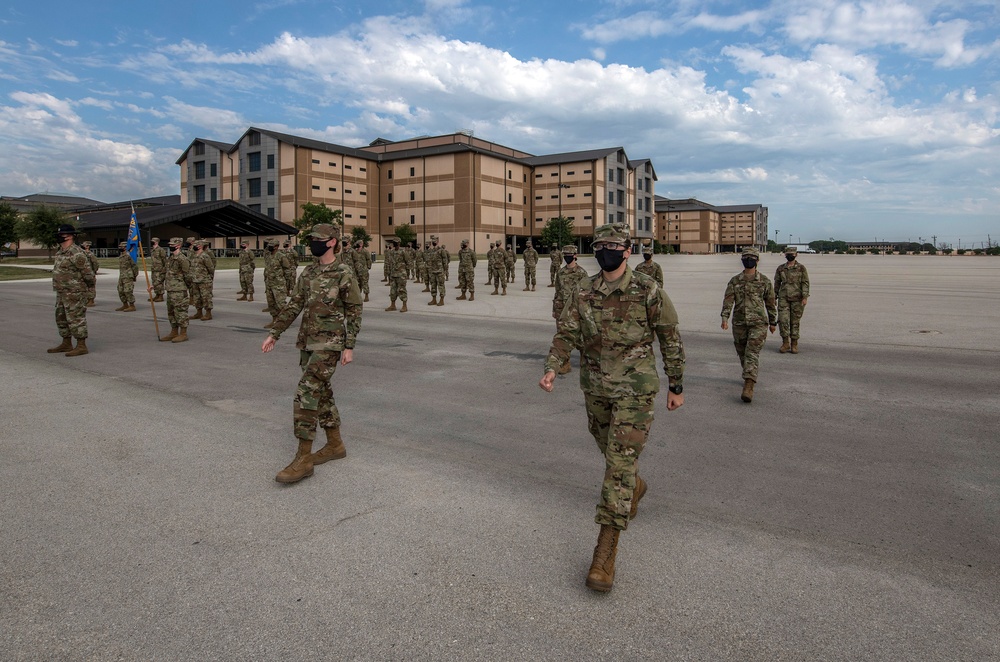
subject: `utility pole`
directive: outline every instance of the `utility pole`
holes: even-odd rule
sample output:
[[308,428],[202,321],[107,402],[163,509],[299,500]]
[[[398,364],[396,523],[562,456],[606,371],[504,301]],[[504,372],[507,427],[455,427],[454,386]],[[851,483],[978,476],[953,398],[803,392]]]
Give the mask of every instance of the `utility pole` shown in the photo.
[[935,248],[935,250],[937,246],[936,235],[932,235],[933,245]]

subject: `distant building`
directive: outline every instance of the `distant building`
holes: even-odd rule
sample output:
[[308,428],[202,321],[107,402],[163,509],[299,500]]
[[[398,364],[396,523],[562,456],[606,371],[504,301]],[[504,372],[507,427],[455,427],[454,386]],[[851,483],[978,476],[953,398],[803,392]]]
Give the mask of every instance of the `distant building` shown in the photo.
[[738,252],[748,245],[762,250],[766,249],[767,235],[768,208],[760,204],[717,206],[693,198],[683,199],[671,199],[655,196],[656,222],[655,238],[659,244],[669,246],[676,252],[701,253]]

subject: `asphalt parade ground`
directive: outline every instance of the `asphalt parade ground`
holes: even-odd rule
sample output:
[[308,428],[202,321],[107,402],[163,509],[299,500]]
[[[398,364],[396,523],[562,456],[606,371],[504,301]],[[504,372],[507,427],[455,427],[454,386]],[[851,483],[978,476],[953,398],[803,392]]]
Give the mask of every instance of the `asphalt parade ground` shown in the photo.
[[[409,283],[409,313],[383,312],[389,296],[376,263],[353,364],[338,368],[332,381],[349,456],[317,467],[314,476],[289,487],[272,479],[292,458],[291,400],[299,373],[294,327],[265,355],[262,271],[256,270],[257,302],[237,302],[237,271],[216,273],[214,320],[190,322],[189,343],[157,343],[150,304],[138,295],[136,313],[117,313],[116,271],[100,274],[96,307],[88,310],[90,355],[72,358],[44,351],[58,343],[50,280],[0,282],[0,660],[997,660],[1000,648],[1000,259],[983,257],[802,255],[813,282],[798,355],[780,355],[778,336],[768,338],[753,404],[740,402],[742,382],[730,332],[720,330],[723,291],[740,260],[731,256],[658,256],[679,315],[687,354],[684,407],[668,413],[664,388],[640,468],[650,487],[637,518],[621,536],[614,590],[598,595],[583,585],[599,528],[593,521],[604,463],[587,429],[576,364],[549,395],[537,386],[553,331],[547,258],[540,262],[538,291],[524,293],[522,262],[506,296],[489,296],[483,259],[477,271],[475,302],[456,301],[457,267],[453,262],[445,307],[429,307],[421,285]],[[761,270],[772,278],[779,256],[768,255]],[[161,334],[169,331],[164,304],[157,304]]]

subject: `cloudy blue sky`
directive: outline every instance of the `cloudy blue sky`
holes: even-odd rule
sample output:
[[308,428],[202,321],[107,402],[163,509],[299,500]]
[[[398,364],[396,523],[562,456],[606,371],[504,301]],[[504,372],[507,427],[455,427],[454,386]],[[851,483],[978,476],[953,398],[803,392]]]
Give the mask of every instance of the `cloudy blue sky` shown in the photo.
[[178,192],[177,156],[195,136],[233,142],[250,124],[346,145],[471,129],[484,138],[537,154],[621,145],[631,158],[651,158],[659,176],[657,194],[721,204],[762,203],[770,208],[771,233],[804,241],[832,237],[849,240],[930,238],[971,245],[1000,235],[1000,7],[996,1],[880,0],[665,1],[621,0],[560,2],[449,0],[358,2],[303,0],[51,3],[8,0],[0,15],[0,193],[67,192],[107,201]]

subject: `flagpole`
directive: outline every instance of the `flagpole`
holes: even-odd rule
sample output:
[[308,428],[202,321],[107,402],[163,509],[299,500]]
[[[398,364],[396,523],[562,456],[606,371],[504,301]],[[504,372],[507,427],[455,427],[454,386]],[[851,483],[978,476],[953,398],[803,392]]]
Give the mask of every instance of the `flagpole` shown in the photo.
[[135,221],[135,229],[138,240],[138,249],[143,268],[144,275],[147,286],[148,297],[150,301],[153,315],[155,331],[158,339],[160,339],[160,335],[158,327],[158,320],[155,308],[155,302],[153,302],[152,288],[142,246],[141,235],[139,232],[138,224],[135,213],[134,206],[132,204],[132,220]]

